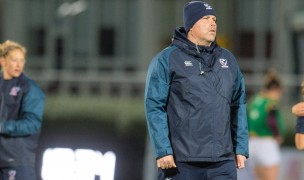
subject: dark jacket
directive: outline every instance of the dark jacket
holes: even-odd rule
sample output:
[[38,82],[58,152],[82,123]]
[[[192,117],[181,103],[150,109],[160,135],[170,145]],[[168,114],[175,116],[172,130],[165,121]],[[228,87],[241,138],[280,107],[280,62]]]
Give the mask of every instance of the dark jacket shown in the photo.
[[0,153],[0,167],[15,166],[23,165],[24,166],[34,166],[35,162],[35,155],[39,136],[41,127],[44,108],[45,96],[41,89],[32,80],[28,79],[25,75],[21,74],[18,78],[14,78],[10,80],[4,80],[0,77]]
[[248,134],[246,112],[246,106],[245,83],[235,58],[232,53],[225,49],[220,47],[214,42],[210,47],[196,46],[186,38],[186,34],[184,28],[177,28],[171,46],[165,49],[155,56],[149,66],[146,80],[145,101],[145,109],[149,133],[155,152],[156,158],[171,154],[174,154],[177,161],[212,161],[233,160],[236,154],[240,154],[248,157]]

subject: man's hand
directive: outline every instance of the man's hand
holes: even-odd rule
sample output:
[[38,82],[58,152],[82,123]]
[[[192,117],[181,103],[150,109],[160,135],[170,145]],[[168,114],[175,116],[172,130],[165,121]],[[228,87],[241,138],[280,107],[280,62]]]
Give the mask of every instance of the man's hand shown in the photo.
[[295,104],[292,108],[292,113],[297,116],[304,116],[304,102],[302,102]]
[[245,167],[245,165],[246,157],[242,155],[236,155],[236,165],[238,169],[246,168]]
[[163,169],[176,168],[176,165],[174,161],[173,155],[168,155],[166,156],[165,156],[157,160],[157,167]]

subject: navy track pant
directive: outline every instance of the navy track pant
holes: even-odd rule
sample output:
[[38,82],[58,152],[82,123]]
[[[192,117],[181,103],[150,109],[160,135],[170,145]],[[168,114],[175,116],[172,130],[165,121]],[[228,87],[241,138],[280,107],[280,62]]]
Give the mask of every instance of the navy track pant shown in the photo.
[[236,164],[234,160],[228,160],[230,161],[210,162],[176,162],[177,168],[165,169],[167,170],[158,169],[158,180],[236,180],[237,178],[237,173]]
[[12,166],[14,167],[0,168],[0,180],[36,180],[36,174],[35,169],[34,167],[20,166]]

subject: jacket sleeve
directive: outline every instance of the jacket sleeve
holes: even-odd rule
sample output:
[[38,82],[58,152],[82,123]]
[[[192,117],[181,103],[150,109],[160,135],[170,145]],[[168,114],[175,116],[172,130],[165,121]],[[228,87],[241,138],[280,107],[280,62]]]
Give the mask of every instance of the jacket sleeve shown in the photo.
[[173,154],[173,152],[169,138],[169,132],[167,114],[166,109],[166,105],[169,92],[170,84],[168,58],[163,52],[153,58],[149,66],[146,79],[145,96],[145,112],[149,134],[156,158],[158,158],[166,155]]
[[233,144],[235,153],[239,155],[243,155],[247,157],[248,158],[249,157],[248,138],[248,128],[247,124],[246,105],[246,98],[245,85],[244,78],[238,67],[238,71],[237,80],[234,92],[232,99],[231,110],[232,132]]
[[22,115],[21,119],[12,120],[6,121],[1,124],[0,125],[0,132],[1,134],[5,134],[13,137],[24,136],[25,136],[38,133],[40,130],[42,122],[42,118],[44,110],[45,96],[41,89],[35,84],[32,82],[30,82],[31,84],[29,91],[25,94],[24,98],[22,101],[21,115]]

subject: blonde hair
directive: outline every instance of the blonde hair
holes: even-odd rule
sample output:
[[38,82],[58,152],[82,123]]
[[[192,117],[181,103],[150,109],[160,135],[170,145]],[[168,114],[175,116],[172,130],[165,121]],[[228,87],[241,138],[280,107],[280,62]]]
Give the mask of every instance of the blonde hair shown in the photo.
[[21,50],[24,54],[25,56],[26,54],[26,48],[20,44],[16,42],[8,40],[4,42],[5,43],[0,44],[0,57],[4,57],[3,58],[7,56],[9,53],[11,51],[16,49]]

